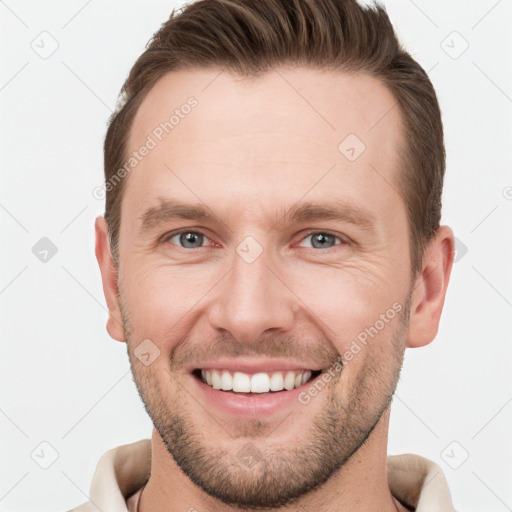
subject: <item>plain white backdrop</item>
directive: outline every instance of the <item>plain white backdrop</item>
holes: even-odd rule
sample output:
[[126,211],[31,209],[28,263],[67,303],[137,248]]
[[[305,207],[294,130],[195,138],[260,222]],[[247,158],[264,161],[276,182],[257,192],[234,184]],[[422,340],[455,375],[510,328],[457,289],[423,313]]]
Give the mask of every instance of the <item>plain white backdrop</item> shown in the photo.
[[[102,146],[107,121],[129,69],[149,39],[179,3],[174,1],[79,0],[55,1],[0,0],[1,39],[0,100],[0,136],[2,180],[0,203],[2,242],[0,273],[1,336],[0,375],[0,511],[66,511],[87,500],[90,483],[98,458],[109,448],[150,437],[152,427],[132,382],[125,345],[111,340],[105,331],[106,309],[94,252],[93,222],[103,211],[103,203],[93,197],[92,190],[103,183]],[[436,461],[446,474],[457,511],[512,511],[512,379],[511,375],[512,279],[512,1],[390,0],[385,4],[402,42],[429,74],[439,96],[446,134],[447,168],[442,221],[453,228],[458,240],[458,250],[439,334],[428,348],[409,350],[392,410],[389,453],[415,452]]]

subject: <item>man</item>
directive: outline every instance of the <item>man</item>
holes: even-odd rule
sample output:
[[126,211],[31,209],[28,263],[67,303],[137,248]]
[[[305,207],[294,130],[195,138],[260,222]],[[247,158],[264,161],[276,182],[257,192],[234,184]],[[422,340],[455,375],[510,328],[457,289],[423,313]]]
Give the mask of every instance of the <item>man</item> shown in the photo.
[[105,142],[106,214],[96,220],[96,250],[109,312],[107,330],[114,339],[126,343],[134,379],[154,427],[152,439],[116,448],[104,454],[94,475],[89,502],[75,510],[159,512],[265,509],[300,511],[454,511],[444,477],[437,465],[416,455],[387,457],[386,448],[391,400],[398,380],[405,348],[424,346],[436,337],[455,249],[451,229],[439,225],[445,159],[441,117],[435,93],[425,72],[399,45],[383,6],[347,0],[202,0],[186,7],[164,24],[134,66],[124,86],[121,104],[111,120]]

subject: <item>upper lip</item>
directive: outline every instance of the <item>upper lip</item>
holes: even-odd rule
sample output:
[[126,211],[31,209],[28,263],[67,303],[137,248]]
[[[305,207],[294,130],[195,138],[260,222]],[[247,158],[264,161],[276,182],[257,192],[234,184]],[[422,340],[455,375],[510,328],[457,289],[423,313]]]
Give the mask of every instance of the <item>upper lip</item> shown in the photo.
[[189,373],[199,369],[222,369],[234,372],[237,371],[250,374],[264,372],[281,371],[306,371],[304,370],[319,371],[322,369],[316,365],[288,360],[270,359],[242,358],[222,358],[212,361],[204,361],[188,368]]

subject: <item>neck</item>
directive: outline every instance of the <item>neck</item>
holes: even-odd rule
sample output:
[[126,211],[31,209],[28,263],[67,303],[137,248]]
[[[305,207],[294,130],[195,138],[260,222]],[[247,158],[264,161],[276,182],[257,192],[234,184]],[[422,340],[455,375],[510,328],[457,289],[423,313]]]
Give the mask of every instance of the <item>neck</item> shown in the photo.
[[[393,512],[405,510],[392,496],[387,483],[387,442],[389,415],[389,408],[382,416],[369,438],[341,469],[319,488],[310,492],[292,505],[276,509],[275,512],[293,512],[307,510],[321,510],[327,512],[335,512],[341,510],[350,510],[354,512],[373,510],[385,512]],[[139,504],[139,512],[178,512],[199,510],[241,512],[238,508],[229,506],[208,495],[197,486],[181,471],[168,451],[159,434],[154,428],[152,436],[152,448],[151,475],[142,493]]]

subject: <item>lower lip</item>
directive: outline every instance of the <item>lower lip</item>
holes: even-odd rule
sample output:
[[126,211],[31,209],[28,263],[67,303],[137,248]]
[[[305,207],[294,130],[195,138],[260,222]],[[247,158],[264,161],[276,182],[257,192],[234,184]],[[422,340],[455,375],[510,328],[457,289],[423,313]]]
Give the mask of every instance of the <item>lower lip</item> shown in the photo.
[[292,390],[285,390],[278,392],[270,392],[266,394],[238,394],[228,391],[216,390],[196,377],[191,375],[199,390],[203,395],[207,403],[207,408],[211,403],[217,409],[229,415],[242,417],[270,415],[296,405],[300,405],[299,398],[300,393],[307,389],[318,377],[310,380],[304,384]]

